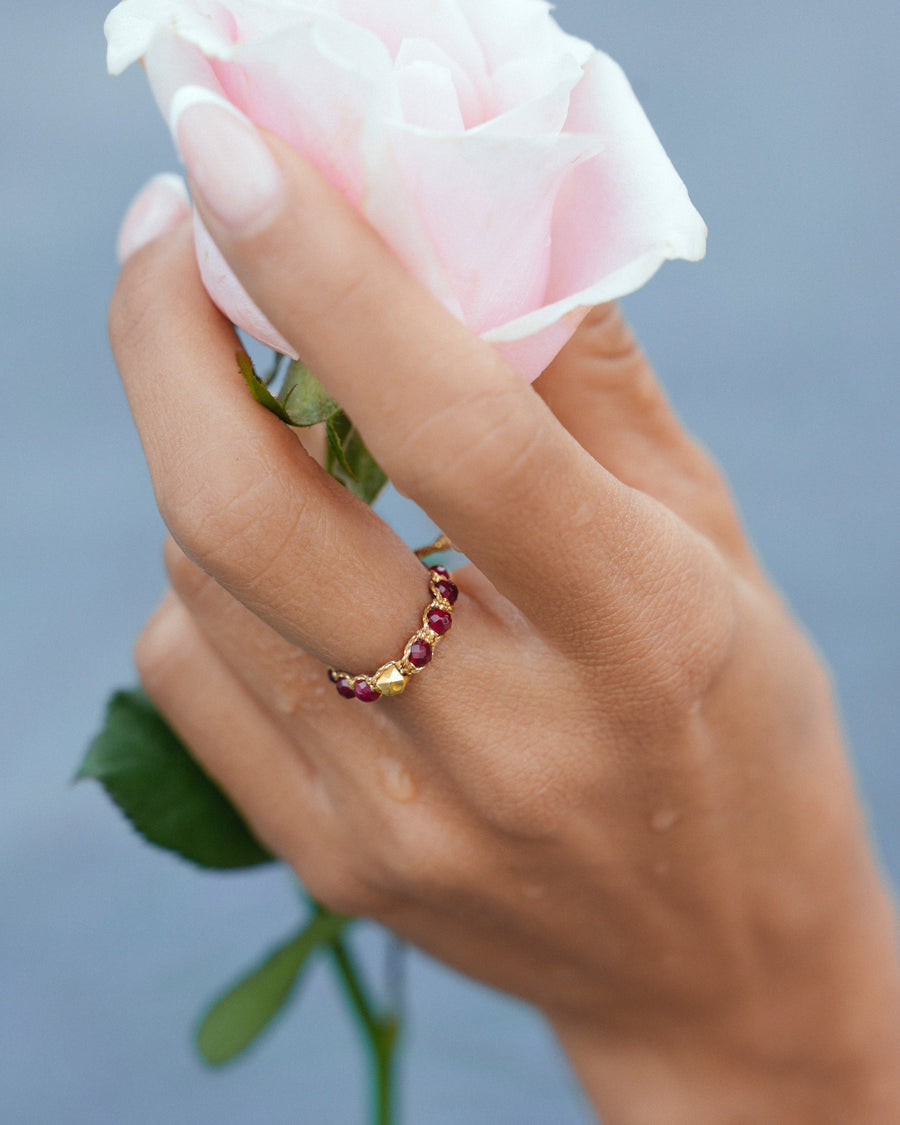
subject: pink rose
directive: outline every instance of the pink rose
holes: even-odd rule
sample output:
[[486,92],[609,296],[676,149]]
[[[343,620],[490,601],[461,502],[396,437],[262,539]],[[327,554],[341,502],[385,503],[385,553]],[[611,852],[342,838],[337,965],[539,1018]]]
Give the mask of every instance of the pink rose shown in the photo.
[[[123,0],[106,19],[109,70],[115,74],[142,57],[160,107],[170,121],[197,98],[224,98],[243,115],[304,153],[372,223],[410,272],[470,328],[502,351],[530,380],[537,376],[566,342],[589,306],[632,292],[650,278],[665,259],[703,257],[706,230],[619,67],[610,58],[560,29],[541,0]],[[248,298],[198,221],[197,255],[210,296],[234,323],[282,352],[292,351]]]

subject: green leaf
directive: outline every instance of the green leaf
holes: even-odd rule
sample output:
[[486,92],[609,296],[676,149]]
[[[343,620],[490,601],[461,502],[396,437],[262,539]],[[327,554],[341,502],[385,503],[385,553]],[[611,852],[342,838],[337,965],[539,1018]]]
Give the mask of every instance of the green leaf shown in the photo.
[[361,436],[347,416],[342,411],[327,422],[329,447],[327,451],[325,467],[332,476],[369,505],[373,503],[389,480],[366,447]]
[[105,725],[93,741],[75,779],[96,778],[139,833],[151,843],[174,852],[201,867],[219,869],[245,868],[273,861],[274,857],[260,844],[225,794],[202,770],[147,697],[140,689],[115,693],[109,702]]
[[234,985],[213,1004],[203,1019],[197,1033],[196,1042],[199,1053],[210,1065],[219,1066],[232,1060],[249,1046],[283,1009],[296,987],[310,954],[320,946],[331,945],[350,920],[327,911],[318,913],[302,931],[274,950],[254,969]]
[[270,392],[265,382],[258,378],[249,355],[241,348],[237,353],[237,359],[240,371],[254,399],[284,422],[292,424],[291,418],[282,405]]
[[[358,432],[336,402],[330,398],[310,370],[300,361],[291,362],[277,398],[269,391],[267,382],[259,378],[247,353],[241,349],[237,354],[240,370],[254,398],[287,424],[297,427],[310,427],[325,422],[327,441],[325,468],[332,476],[370,506],[375,501],[387,483],[388,478],[369,452]],[[275,379],[279,366],[276,361],[271,377]]]
[[372,505],[388,482],[387,476],[369,452],[358,430],[353,428],[345,445],[346,459],[352,470],[352,479],[346,483],[348,488],[368,505]]
[[329,419],[326,424],[326,433],[329,447],[327,467],[330,473],[343,483],[347,483],[345,479],[355,480],[355,475],[346,455],[344,444],[347,436],[341,431],[347,428],[340,425],[341,420],[348,421],[345,415],[341,415],[338,419]]
[[294,361],[289,366],[279,396],[279,400],[294,426],[307,427],[328,421],[340,411],[339,405],[328,396],[321,384],[307,367],[301,361]]

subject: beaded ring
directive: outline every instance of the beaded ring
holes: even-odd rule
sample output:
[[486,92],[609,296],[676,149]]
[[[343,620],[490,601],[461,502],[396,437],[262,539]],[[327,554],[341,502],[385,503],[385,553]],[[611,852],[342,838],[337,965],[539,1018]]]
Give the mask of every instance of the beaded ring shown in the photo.
[[[452,627],[452,615],[459,591],[448,570],[439,564],[428,568],[431,600],[423,613],[421,627],[407,642],[402,656],[397,660],[386,663],[373,673],[353,675],[329,666],[327,675],[342,697],[368,703],[402,694],[411,678],[419,673],[431,662],[435,648]],[[418,558],[423,559],[433,554],[452,549],[449,539],[443,536],[434,543],[415,552]]]

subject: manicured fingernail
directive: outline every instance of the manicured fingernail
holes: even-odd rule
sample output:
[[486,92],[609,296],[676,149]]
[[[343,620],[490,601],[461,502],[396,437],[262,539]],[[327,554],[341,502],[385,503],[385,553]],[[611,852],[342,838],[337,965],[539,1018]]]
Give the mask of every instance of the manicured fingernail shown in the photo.
[[164,173],[155,176],[139,191],[126,212],[117,237],[116,251],[119,262],[123,264],[140,248],[173,229],[190,214],[190,202],[184,182],[179,176],[169,173]]
[[246,237],[262,229],[280,208],[286,187],[280,168],[254,126],[227,102],[202,87],[185,87],[173,97],[170,125],[189,173],[194,191],[217,220],[233,234]]

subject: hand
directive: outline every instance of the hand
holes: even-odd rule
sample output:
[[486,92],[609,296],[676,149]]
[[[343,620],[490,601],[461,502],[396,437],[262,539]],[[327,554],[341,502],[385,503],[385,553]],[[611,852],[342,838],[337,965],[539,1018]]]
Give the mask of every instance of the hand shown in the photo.
[[172,540],[165,551],[173,589],[139,640],[138,663],[147,690],[268,845],[290,862],[313,895],[340,912],[370,915],[456,969],[532,1001],[550,1018],[597,1108],[609,1123],[895,1122],[900,1111],[900,989],[892,908],[870,852],[822,666],[757,567],[716,467],[684,433],[614,308],[597,309],[534,389],[409,280],[372,232],[299,156],[268,140],[277,191],[252,213],[230,214],[204,182],[193,139],[181,137],[204,220],[251,296],[352,416],[381,465],[473,562],[455,576],[462,591],[449,637],[402,697],[367,705],[338,698],[324,665],[369,672],[401,652],[429,598],[421,564],[378,518],[322,472],[291,432],[251,400],[235,368],[236,337],[203,293],[184,222],[128,259],[112,306],[111,337]]

